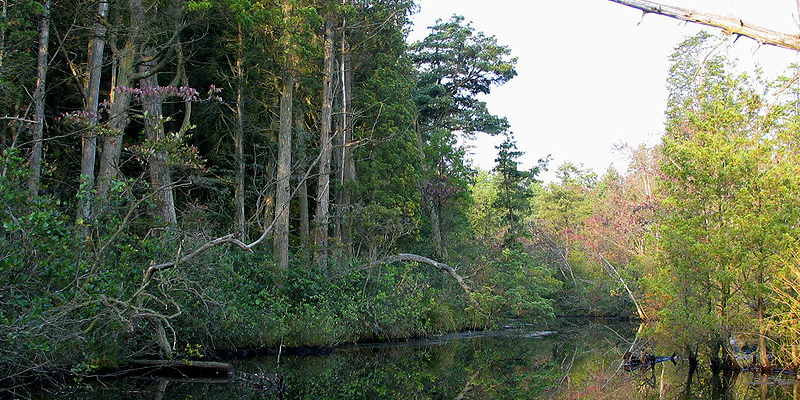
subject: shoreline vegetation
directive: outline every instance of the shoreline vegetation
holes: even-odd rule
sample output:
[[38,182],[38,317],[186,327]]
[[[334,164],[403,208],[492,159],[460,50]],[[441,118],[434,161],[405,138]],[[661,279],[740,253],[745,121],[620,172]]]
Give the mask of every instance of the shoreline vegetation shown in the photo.
[[[627,170],[598,173],[573,162],[551,167],[547,158],[524,170],[510,122],[479,99],[517,76],[514,51],[457,14],[436,23],[422,41],[406,43],[413,0],[326,1],[262,0],[120,1],[4,1],[0,29],[0,376],[0,390],[49,376],[85,376],[135,360],[208,358],[218,349],[317,346],[424,336],[467,329],[496,329],[509,319],[545,325],[558,315],[615,316],[650,322],[638,334],[691,359],[706,358],[716,365],[736,365],[738,342],[755,348],[759,368],[800,365],[800,150],[800,86],[796,75],[769,82],[754,68],[738,66],[720,50],[733,41],[701,33],[676,45],[666,83],[670,93],[662,142],[652,147],[624,148],[631,160]],[[496,164],[491,171],[478,170],[467,162],[468,138],[478,135],[499,136]],[[545,184],[537,178],[545,169],[554,168],[556,180]]]

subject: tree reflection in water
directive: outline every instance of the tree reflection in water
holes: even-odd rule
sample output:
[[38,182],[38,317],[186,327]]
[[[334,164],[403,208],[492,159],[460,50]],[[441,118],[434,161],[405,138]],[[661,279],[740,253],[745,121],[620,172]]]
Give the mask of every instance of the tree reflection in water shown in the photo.
[[447,335],[428,340],[343,347],[325,356],[282,356],[279,369],[274,356],[237,362],[237,369],[251,378],[261,373],[274,374],[277,369],[284,372],[285,392],[268,390],[253,384],[258,379],[242,379],[229,383],[130,380],[107,382],[56,396],[50,393],[40,398],[145,399],[190,398],[195,399],[457,399],[592,399],[785,399],[800,400],[800,386],[794,379],[755,376],[751,374],[712,374],[702,363],[690,374],[689,362],[661,363],[642,370],[626,372],[621,367],[622,355],[629,351],[637,330],[636,325],[582,321],[560,321],[557,334],[542,336],[527,328],[485,333]]

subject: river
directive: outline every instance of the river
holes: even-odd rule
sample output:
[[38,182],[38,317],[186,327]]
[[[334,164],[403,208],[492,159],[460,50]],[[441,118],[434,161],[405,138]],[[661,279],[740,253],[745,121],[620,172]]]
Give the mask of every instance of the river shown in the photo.
[[[637,329],[637,325],[615,322],[577,319],[559,321],[555,324],[480,332],[444,335],[426,339],[391,343],[342,346],[325,355],[284,355],[233,361],[238,374],[232,382],[220,382],[153,379],[130,379],[83,383],[56,393],[37,394],[37,398],[81,398],[102,400],[149,399],[385,399],[747,399],[800,399],[800,384],[792,378],[764,377],[746,373],[730,376],[714,376],[702,365],[689,381],[688,363],[681,361],[661,363],[644,371],[627,371],[620,367],[621,356],[631,348]],[[670,351],[653,346],[654,351]]]

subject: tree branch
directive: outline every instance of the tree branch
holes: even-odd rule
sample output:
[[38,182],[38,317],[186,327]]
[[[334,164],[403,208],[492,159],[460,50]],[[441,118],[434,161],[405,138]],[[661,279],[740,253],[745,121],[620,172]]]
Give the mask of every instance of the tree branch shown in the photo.
[[637,309],[637,313],[639,317],[642,321],[647,321],[649,319],[637,300],[634,295],[632,291],[614,266],[601,254],[596,254],[599,258],[605,265],[607,270],[613,273],[614,276],[618,279],[625,289]]
[[[264,228],[260,237],[251,243],[247,244],[243,243],[238,237],[238,232],[231,233],[214,239],[202,245],[190,253],[180,256],[174,261],[166,262],[158,264],[151,264],[145,271],[141,287],[146,287],[154,273],[166,269],[174,267],[179,264],[186,262],[201,254],[211,248],[228,243],[233,244],[246,251],[250,251],[267,237],[276,223],[277,218],[273,218],[271,224]],[[289,197],[289,201],[283,204],[276,216],[287,208],[299,189],[300,185],[308,179],[312,171],[321,158],[322,151],[310,165],[301,179],[295,187]],[[336,137],[332,135],[329,142]]]
[[800,51],[800,35],[791,35],[748,23],[738,18],[718,15],[702,12],[695,10],[666,5],[646,0],[608,0],[613,2],[640,10],[644,13],[653,13],[693,23],[720,28],[727,34],[734,34],[748,37],[760,43]]
[[[376,261],[372,265],[384,263],[405,262],[412,261],[430,265],[440,269],[448,273],[468,295],[472,292],[472,289],[465,283],[463,278],[451,267],[448,265],[423,256],[409,253],[401,253],[389,256],[381,260]],[[474,298],[470,297],[472,304],[477,307],[479,305]]]

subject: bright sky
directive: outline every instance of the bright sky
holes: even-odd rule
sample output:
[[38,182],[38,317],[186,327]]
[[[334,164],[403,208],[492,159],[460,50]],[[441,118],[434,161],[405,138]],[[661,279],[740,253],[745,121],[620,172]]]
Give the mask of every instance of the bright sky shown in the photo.
[[[566,161],[581,163],[601,174],[611,165],[623,172],[628,168],[625,154],[614,150],[616,145],[626,143],[633,146],[658,143],[663,132],[663,115],[667,98],[665,85],[670,55],[677,43],[701,30],[700,26],[653,14],[642,17],[642,12],[605,0],[491,0],[418,0],[422,10],[413,17],[415,27],[408,40],[415,41],[427,36],[428,28],[439,18],[446,20],[454,13],[462,15],[478,30],[497,37],[499,43],[508,45],[518,59],[518,76],[505,85],[496,88],[484,99],[492,113],[508,117],[520,149],[526,153],[521,160],[526,169],[537,160],[551,153],[550,171],[542,177],[547,181],[554,179],[553,170]],[[661,0],[666,4],[737,17],[751,23],[788,33],[799,32],[795,0]],[[744,68],[759,63],[770,78],[784,73],[791,62],[800,62],[800,55],[793,51],[758,44],[747,38],[739,38],[731,52]],[[500,141],[483,135],[474,144],[474,164],[483,169],[492,169],[496,156],[495,145]],[[705,28],[712,34],[721,36],[720,29]]]

